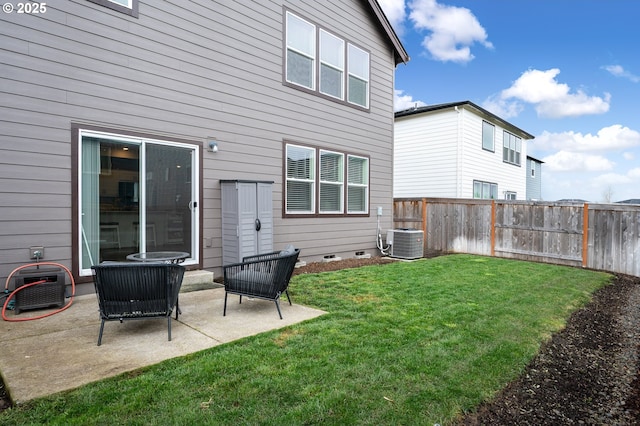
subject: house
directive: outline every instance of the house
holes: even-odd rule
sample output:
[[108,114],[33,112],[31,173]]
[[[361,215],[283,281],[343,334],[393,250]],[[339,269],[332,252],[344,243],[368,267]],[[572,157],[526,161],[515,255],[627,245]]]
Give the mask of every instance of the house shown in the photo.
[[[42,248],[43,260],[70,266],[77,282],[91,281],[90,265],[107,260],[124,260],[128,254],[145,251],[179,251],[189,254],[184,264],[190,270],[220,273],[225,245],[247,227],[268,237],[248,236],[240,241],[241,255],[292,244],[301,249],[301,258],[307,261],[321,260],[327,255],[353,257],[355,252],[376,253],[377,208],[382,207],[382,225],[391,228],[392,193],[393,83],[394,67],[410,59],[375,0],[359,0],[230,2],[226,1],[68,0],[63,2],[35,3],[31,13],[0,14],[2,67],[0,145],[1,158],[0,277],[6,278],[14,268],[33,261],[31,247]],[[223,213],[235,211],[237,223],[226,222],[228,233],[223,233]],[[245,207],[259,205],[260,212],[248,212]],[[225,200],[221,189],[232,186]]]
[[527,155],[526,164],[527,173],[526,192],[526,199],[536,201],[542,200],[542,183],[541,174],[543,161]]
[[422,197],[508,199],[524,200],[527,194],[527,143],[533,136],[470,101],[465,101],[419,107],[395,112],[393,191],[395,198]]

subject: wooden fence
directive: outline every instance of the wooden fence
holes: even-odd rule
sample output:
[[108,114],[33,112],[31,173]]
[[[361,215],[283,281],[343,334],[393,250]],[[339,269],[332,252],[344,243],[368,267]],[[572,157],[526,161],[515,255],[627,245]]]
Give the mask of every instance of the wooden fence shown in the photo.
[[640,206],[616,204],[588,204],[494,200],[425,198],[403,198],[394,200],[394,228],[413,228],[424,230],[425,253],[458,252],[537,261],[583,267],[640,276]]

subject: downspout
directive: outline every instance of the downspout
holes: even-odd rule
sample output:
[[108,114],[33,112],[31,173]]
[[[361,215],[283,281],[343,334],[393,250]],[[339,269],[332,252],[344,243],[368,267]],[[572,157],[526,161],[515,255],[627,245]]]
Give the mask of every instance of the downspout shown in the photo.
[[456,198],[461,198],[462,196],[463,183],[462,181],[463,145],[462,141],[463,129],[463,118],[462,111],[457,105],[454,108],[457,114],[457,123],[456,127],[457,131],[456,140],[456,150],[457,148],[456,157]]

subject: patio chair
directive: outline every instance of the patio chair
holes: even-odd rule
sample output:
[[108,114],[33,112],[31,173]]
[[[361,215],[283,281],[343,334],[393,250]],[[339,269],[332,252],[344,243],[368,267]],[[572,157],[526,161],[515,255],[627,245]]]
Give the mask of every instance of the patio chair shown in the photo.
[[240,303],[242,303],[242,296],[270,300],[275,302],[280,319],[283,319],[279,302],[281,295],[285,293],[291,306],[291,299],[288,292],[288,285],[301,250],[289,246],[284,250],[244,257],[242,262],[223,266],[224,277],[225,295],[223,316],[226,316],[227,300],[228,294],[236,294],[240,296]]
[[168,340],[171,341],[171,315],[175,307],[177,321],[179,312],[178,297],[185,271],[184,267],[177,264],[128,262],[110,262],[92,266],[95,289],[98,298],[101,323],[97,346],[101,346],[105,321],[118,321],[154,318],[166,318],[168,326]]

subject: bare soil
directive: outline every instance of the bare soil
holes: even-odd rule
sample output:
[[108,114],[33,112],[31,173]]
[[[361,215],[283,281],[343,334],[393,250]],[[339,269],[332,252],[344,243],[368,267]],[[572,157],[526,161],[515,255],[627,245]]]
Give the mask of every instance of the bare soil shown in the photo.
[[[640,424],[640,378],[639,374],[640,326],[640,278],[623,275],[616,275],[613,283],[597,291],[588,305],[574,313],[569,319],[565,328],[543,345],[537,355],[518,378],[507,386],[490,401],[482,405],[474,412],[466,413],[458,419],[458,425],[601,425],[605,424],[626,425]],[[295,274],[314,273],[392,262],[389,258],[374,257],[369,259],[349,259],[332,262],[315,262],[296,269]],[[0,380],[0,411],[12,405]]]

